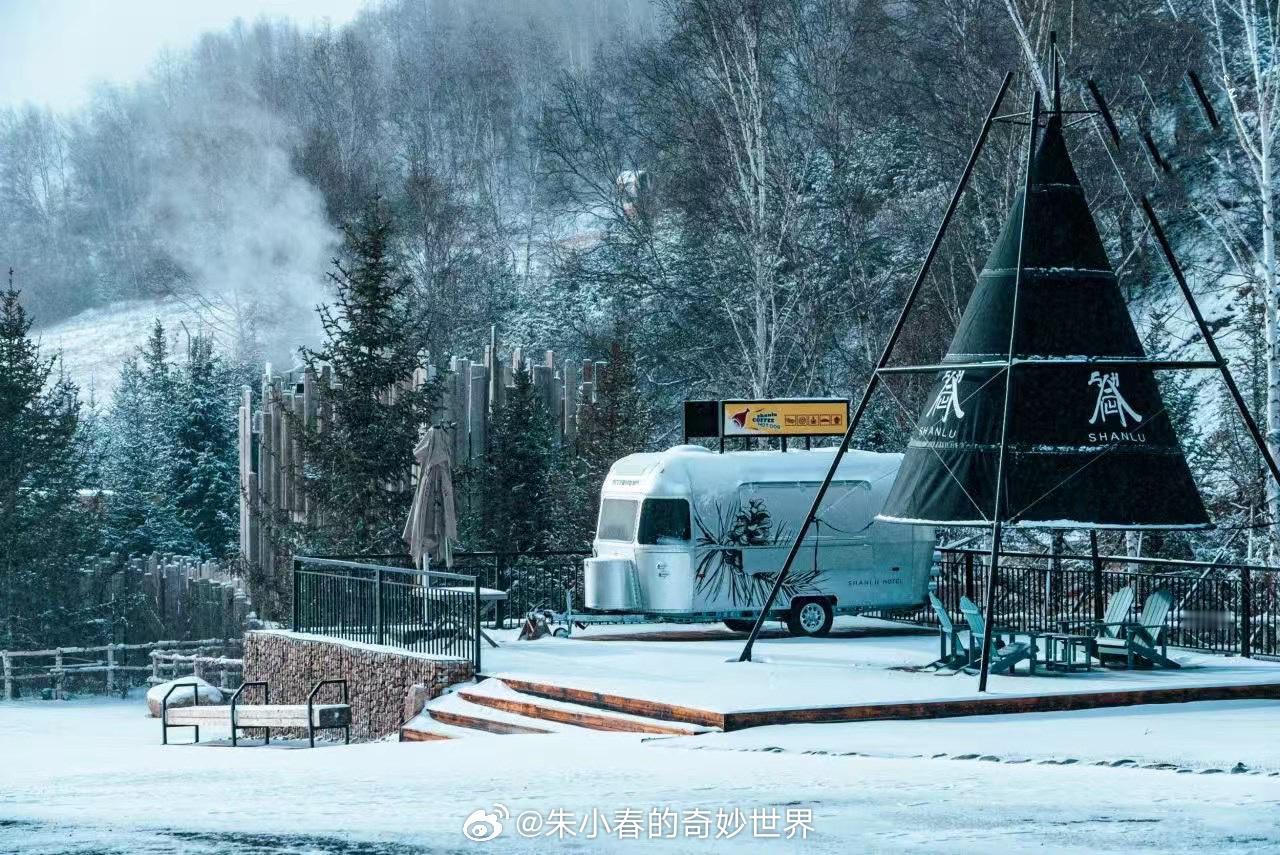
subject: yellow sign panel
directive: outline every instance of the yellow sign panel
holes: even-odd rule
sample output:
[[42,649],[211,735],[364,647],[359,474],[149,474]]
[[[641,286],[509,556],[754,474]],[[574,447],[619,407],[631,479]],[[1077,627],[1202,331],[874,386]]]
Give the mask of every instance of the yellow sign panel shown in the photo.
[[722,401],[722,432],[724,436],[808,436],[843,435],[847,428],[849,416],[849,402],[843,399],[828,400]]

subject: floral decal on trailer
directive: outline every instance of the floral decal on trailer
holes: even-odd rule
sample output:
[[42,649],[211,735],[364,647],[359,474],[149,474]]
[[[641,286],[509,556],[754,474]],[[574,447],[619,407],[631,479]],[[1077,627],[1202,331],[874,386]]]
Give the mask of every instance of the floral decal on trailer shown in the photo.
[[[777,579],[778,572],[746,573],[742,548],[789,546],[795,535],[786,524],[776,525],[764,499],[752,498],[744,504],[736,497],[728,501],[714,500],[707,515],[696,503],[693,508],[693,520],[696,531],[696,594],[712,602],[725,598],[735,607],[747,607],[763,604]],[[780,592],[789,598],[808,593],[818,593],[818,584],[826,576],[810,561],[806,567],[798,557]]]

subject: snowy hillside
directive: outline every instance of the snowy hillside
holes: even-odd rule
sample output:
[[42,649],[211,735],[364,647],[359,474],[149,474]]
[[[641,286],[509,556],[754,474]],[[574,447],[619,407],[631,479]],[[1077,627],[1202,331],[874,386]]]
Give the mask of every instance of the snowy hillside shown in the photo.
[[[121,363],[143,345],[157,318],[179,342],[185,343],[184,327],[192,333],[211,330],[209,322],[194,308],[175,299],[120,302],[107,307],[88,310],[56,324],[32,330],[47,355],[60,351],[66,371],[81,388],[82,400],[88,401],[91,394],[98,402],[105,402],[118,383]],[[183,348],[179,346],[176,355],[181,358]]]
[[[33,329],[33,334],[47,355],[61,353],[66,372],[80,387],[82,401],[107,402],[118,383],[121,363],[144,345],[157,319],[164,325],[176,363],[184,361],[187,337],[200,333],[212,337],[221,352],[233,360],[245,354],[232,331],[234,327],[227,311],[174,297],[155,300],[121,301],[106,307],[88,310],[58,323]],[[313,342],[312,315],[291,313],[275,319],[263,338],[279,346],[274,352],[252,345],[248,360],[259,365],[264,361],[291,362],[294,347]]]

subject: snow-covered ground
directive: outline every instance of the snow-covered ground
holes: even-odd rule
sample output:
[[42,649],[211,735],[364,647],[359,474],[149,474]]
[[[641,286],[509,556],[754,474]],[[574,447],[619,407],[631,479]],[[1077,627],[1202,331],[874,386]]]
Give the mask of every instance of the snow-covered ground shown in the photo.
[[[96,699],[0,703],[0,853],[350,853],[614,851],[657,846],[663,851],[948,851],[1276,851],[1280,844],[1280,701],[1237,701],[1029,715],[772,727],[688,737],[657,737],[570,729],[544,736],[471,735],[442,742],[323,745],[315,750],[291,750],[299,745],[227,747],[224,733],[204,731],[202,745],[160,745],[160,728],[139,697],[126,701]],[[846,637],[821,640],[771,638],[758,644],[760,663],[730,663],[743,643],[712,626],[669,628],[672,640],[625,639],[646,627],[597,628],[578,639],[517,642],[501,631],[502,648],[485,652],[486,673],[515,673],[638,695],[662,685],[665,699],[725,710],[801,702],[850,702],[905,693],[970,697],[974,679],[886,670],[888,666],[926,662],[936,640],[929,636],[886,635],[883,624],[856,620],[841,627]],[[1280,675],[1279,666],[1177,652],[1191,666],[1181,671],[996,680],[996,692],[1022,694],[1137,681],[1215,682]],[[474,843],[463,836],[464,819],[488,811],[504,828],[494,840]],[[702,634],[716,640],[676,641]]]
[[[468,738],[437,743],[382,743],[297,750],[283,748],[159,745],[159,728],[138,699],[0,703],[0,851],[19,853],[353,853],[611,851],[617,850],[806,852],[895,851],[1273,851],[1280,846],[1280,778],[1254,774],[1196,774],[1091,766],[1024,765],[755,751],[682,750],[682,741],[603,733]],[[1147,756],[1180,756],[1188,733],[1206,740],[1280,711],[1260,706],[1202,704],[1185,710],[1180,727],[1158,732],[1143,750]],[[1165,713],[1138,707],[1107,716],[1064,714],[1008,737],[1009,745],[1114,727],[1131,732]],[[917,724],[916,734],[960,751],[990,744],[992,719]],[[754,732],[761,742],[865,747],[850,724]],[[489,843],[471,843],[461,835],[464,817],[500,804],[512,813],[501,834]],[[612,827],[560,840],[546,819],[557,809],[575,826],[595,815]],[[648,840],[650,811],[675,820],[676,839]],[[780,833],[791,810],[795,837],[778,839],[754,835],[753,810],[762,834],[775,810]],[[638,842],[620,839],[618,818],[642,816]],[[516,827],[521,814],[542,818],[541,837],[523,837]],[[737,826],[734,810],[742,811],[743,827],[734,837],[716,839],[718,812],[726,833]],[[702,825],[699,810],[711,818],[710,839],[683,837]],[[753,733],[704,737],[723,749]],[[1275,755],[1275,738],[1259,732],[1258,747]],[[899,747],[914,738],[905,730],[888,743]],[[887,729],[871,726],[869,740],[887,739]],[[801,824],[812,825],[807,840],[799,840]]]
[[780,751],[911,758],[916,757],[980,760],[1009,763],[1086,763],[1125,766],[1172,767],[1176,772],[1249,771],[1280,777],[1280,701],[1247,700],[1101,709],[1064,713],[1045,713],[941,719],[928,721],[876,721],[840,724],[771,726],[669,741],[666,746],[705,749]]

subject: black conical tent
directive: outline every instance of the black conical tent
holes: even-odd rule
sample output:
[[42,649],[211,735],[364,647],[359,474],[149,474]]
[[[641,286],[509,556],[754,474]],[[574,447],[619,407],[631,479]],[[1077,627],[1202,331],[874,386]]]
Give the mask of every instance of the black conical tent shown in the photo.
[[[1044,527],[1181,528],[1207,527],[1209,520],[1164,406],[1153,370],[1147,360],[1067,151],[1058,114],[1049,119],[1030,167],[1027,201],[1020,193],[981,274],[917,426],[881,518],[895,521],[963,525],[989,524],[993,518],[1006,379],[1011,374],[1004,481],[998,517],[1008,525]],[[1019,291],[1012,369],[1007,369],[1015,287]]]

